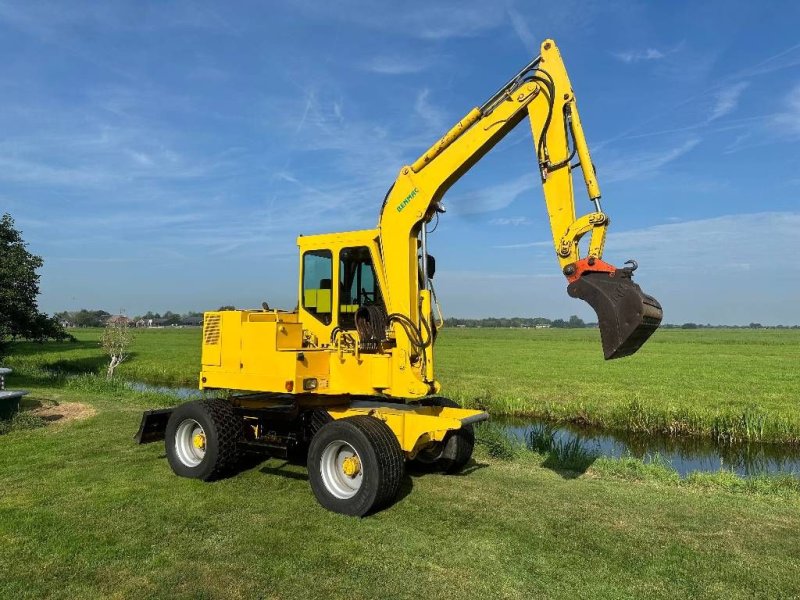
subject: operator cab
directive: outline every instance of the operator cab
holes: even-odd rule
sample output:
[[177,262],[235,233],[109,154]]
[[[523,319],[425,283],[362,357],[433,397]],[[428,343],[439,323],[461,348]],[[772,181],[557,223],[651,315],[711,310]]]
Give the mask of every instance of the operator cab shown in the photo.
[[356,314],[362,307],[377,306],[386,311],[381,283],[382,273],[380,267],[377,241],[378,233],[375,229],[341,234],[329,234],[298,237],[301,266],[301,283],[299,309],[304,327],[315,334],[321,340],[330,339],[335,329],[356,330]]

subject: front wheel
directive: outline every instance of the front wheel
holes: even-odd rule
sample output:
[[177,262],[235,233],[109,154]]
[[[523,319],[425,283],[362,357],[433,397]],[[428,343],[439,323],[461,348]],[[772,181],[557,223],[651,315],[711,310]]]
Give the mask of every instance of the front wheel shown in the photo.
[[309,481],[314,495],[322,506],[331,511],[352,516],[363,516],[390,504],[397,495],[404,472],[404,456],[396,436],[384,422],[370,416],[358,415],[326,423],[320,428],[311,440],[308,456]]
[[[474,425],[465,425],[458,429],[448,432],[442,442],[438,442],[423,450],[415,457],[414,464],[424,469],[441,471],[448,474],[457,473],[463,469],[472,457],[475,443]],[[424,398],[419,404],[426,406],[431,406],[447,408],[461,408],[459,404],[450,399],[441,397]]]

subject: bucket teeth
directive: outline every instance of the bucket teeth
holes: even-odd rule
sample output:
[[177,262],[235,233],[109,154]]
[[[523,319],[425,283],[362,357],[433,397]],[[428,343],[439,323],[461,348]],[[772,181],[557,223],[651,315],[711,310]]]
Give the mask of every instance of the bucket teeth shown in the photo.
[[636,352],[655,331],[660,325],[663,315],[660,303],[654,298],[644,293],[639,286],[632,281],[630,271],[626,269],[619,269],[612,273],[604,272],[587,272],[568,285],[568,293],[572,297],[581,299],[589,303],[597,314],[605,360],[627,356]]

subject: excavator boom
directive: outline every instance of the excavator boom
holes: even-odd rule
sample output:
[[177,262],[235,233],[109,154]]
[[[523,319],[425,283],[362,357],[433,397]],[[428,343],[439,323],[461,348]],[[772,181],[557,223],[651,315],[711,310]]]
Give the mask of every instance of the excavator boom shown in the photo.
[[[418,242],[426,246],[425,225],[441,207],[440,202],[446,191],[496,144],[528,116],[536,149],[539,176],[543,188],[557,260],[568,281],[568,295],[586,301],[596,311],[606,360],[635,353],[661,323],[662,308],[654,298],[642,292],[632,279],[633,268],[618,268],[601,261],[609,219],[600,206],[601,193],[578,111],[575,96],[558,49],[551,39],[541,45],[541,54],[523,68],[481,106],[473,109],[411,165],[402,168],[382,208],[379,225],[387,286],[387,311],[408,316],[420,333],[425,327],[431,299],[428,278],[416,259]],[[577,218],[573,185],[573,172],[580,170],[593,210]],[[414,350],[407,326],[395,324],[397,338]],[[580,243],[584,236],[589,236],[586,252],[581,254]],[[429,365],[433,358],[430,349],[425,349]]]

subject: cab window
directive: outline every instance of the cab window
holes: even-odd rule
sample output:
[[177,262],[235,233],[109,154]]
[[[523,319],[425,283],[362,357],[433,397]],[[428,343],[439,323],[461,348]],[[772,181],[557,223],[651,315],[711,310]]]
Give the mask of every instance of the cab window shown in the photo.
[[361,306],[372,305],[383,306],[383,301],[375,273],[369,248],[365,247],[343,248],[340,253],[340,266],[339,271],[340,287],[339,310],[339,326],[345,329],[353,329],[355,325],[355,313]]
[[302,302],[304,309],[323,323],[327,325],[331,323],[332,315],[332,253],[328,250],[314,250],[306,252],[303,256],[303,287]]

